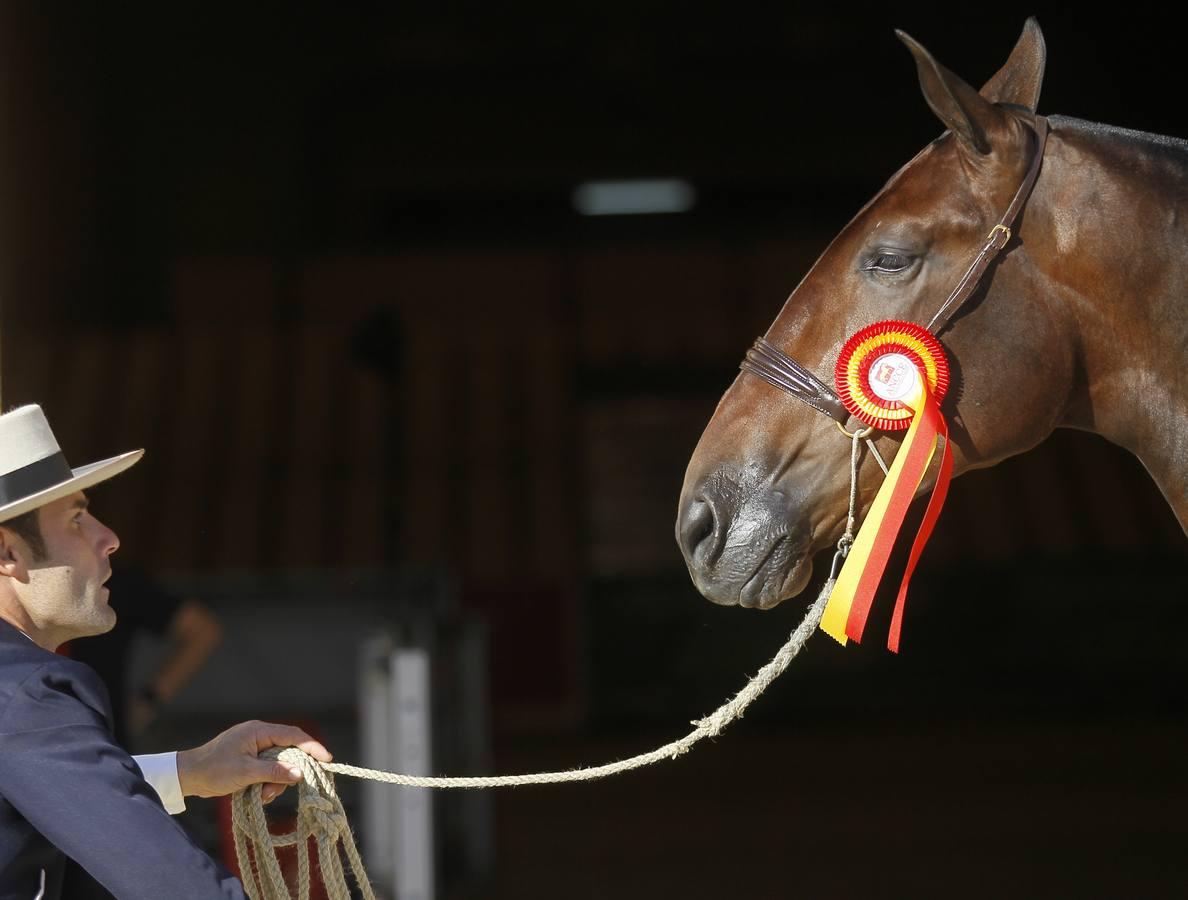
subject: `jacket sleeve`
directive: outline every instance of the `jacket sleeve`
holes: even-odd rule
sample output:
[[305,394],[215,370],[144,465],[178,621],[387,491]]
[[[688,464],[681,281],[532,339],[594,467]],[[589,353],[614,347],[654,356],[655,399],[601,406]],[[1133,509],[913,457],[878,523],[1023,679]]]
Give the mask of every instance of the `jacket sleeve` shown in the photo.
[[159,900],[164,897],[207,898],[245,898],[241,883],[203,852],[168,814],[128,753],[116,744],[94,699],[103,691],[94,673],[80,664],[65,660],[43,665],[21,683],[0,716],[0,793],[49,841],[80,864],[115,896],[132,900]]

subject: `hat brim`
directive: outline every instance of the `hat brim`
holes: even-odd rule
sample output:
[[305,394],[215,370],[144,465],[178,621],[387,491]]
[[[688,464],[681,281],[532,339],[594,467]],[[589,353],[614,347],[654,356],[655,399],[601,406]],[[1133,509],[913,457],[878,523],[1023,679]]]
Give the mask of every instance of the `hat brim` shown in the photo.
[[140,460],[145,452],[141,449],[124,453],[111,458],[73,469],[71,478],[7,505],[0,506],[0,523],[2,523],[61,498],[85,489],[121,473]]

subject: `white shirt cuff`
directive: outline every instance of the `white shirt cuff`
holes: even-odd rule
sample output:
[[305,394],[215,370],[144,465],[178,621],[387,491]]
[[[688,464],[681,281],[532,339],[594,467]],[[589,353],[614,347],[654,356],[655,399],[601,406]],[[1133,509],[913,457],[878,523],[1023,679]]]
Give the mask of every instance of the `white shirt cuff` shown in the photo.
[[145,779],[156,791],[165,810],[172,816],[183,812],[186,808],[177,772],[176,751],[166,753],[139,755],[133,757],[139,766]]

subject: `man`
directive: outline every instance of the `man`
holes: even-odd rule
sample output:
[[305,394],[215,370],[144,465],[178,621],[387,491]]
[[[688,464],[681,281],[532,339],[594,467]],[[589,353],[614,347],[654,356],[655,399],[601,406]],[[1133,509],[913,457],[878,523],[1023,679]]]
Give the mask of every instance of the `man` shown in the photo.
[[109,631],[117,622],[104,583],[111,574],[109,558],[120,545],[116,535],[92,515],[83,490],[130,467],[144,454],[138,450],[73,470],[68,466],[39,406],[25,406],[0,416],[0,898],[58,899],[65,856],[74,858],[117,897],[127,900],[173,898],[244,898],[242,885],[194,844],[169,815],[184,808],[183,796],[221,796],[260,782],[266,800],[300,779],[300,772],[257,756],[263,749],[296,745],[323,762],[331,759],[325,748],[297,728],[256,722],[238,724],[199,748],[148,757],[131,758],[112,738],[108,694],[92,669],[52,652],[65,641]]

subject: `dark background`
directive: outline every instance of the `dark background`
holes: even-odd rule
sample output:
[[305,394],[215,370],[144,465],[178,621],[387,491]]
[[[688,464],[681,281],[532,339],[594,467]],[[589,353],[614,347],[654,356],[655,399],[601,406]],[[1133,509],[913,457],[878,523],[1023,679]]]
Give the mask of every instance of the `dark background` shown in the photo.
[[[95,501],[124,539],[119,558],[168,574],[420,568],[457,580],[463,607],[489,623],[495,764],[501,772],[597,763],[664,743],[739,687],[778,647],[803,610],[799,599],[766,614],[713,607],[694,592],[670,533],[687,456],[744,352],[834,233],[940,127],[920,96],[910,55],[891,32],[903,27],[975,86],[1003,64],[1028,14],[1038,13],[1050,60],[1039,111],[1188,137],[1179,23],[1133,6],[1095,17],[1080,6],[979,5],[941,14],[835,5],[600,3],[579,8],[376,4],[334,7],[7,3],[0,7],[0,226],[4,403],[42,402],[74,464],[142,445],[146,461]],[[889,896],[1181,896],[1188,882],[1183,826],[1188,542],[1137,460],[1091,436],[1060,433],[1030,455],[960,480],[917,577],[900,658],[873,641],[843,650],[819,639],[740,724],[682,761],[606,784],[520,791],[496,796],[498,871],[486,882],[450,887],[456,897]],[[681,176],[698,187],[700,204],[687,215],[584,220],[571,210],[570,191],[588,178]],[[302,715],[300,698],[257,715]]]

